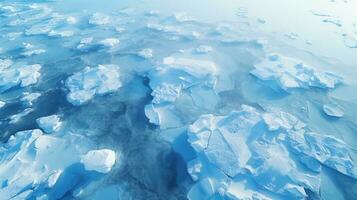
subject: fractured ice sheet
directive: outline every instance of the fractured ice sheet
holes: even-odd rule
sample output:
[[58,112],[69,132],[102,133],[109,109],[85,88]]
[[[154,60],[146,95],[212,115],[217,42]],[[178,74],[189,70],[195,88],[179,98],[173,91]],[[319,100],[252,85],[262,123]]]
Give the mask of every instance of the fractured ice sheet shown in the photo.
[[258,78],[274,89],[277,87],[289,92],[299,88],[306,89],[315,87],[320,88],[334,88],[338,85],[342,83],[342,78],[330,72],[323,72],[319,71],[299,60],[292,58],[287,57],[276,53],[271,53],[268,57],[263,59],[262,61],[255,65],[255,69],[253,69],[250,73]]
[[[318,195],[321,185],[321,165],[327,166],[356,180],[357,170],[357,164],[351,157],[352,149],[348,148],[346,144],[340,140],[329,136],[325,136],[307,131],[304,124],[295,117],[287,113],[277,110],[261,113],[251,107],[242,105],[242,111],[234,111],[226,116],[203,115],[188,128],[188,140],[195,151],[197,158],[193,161],[197,169],[188,171],[196,182],[191,191],[197,187],[201,187],[202,181],[206,181],[206,187],[211,187],[210,191],[201,191],[203,196],[226,195],[234,199],[240,199],[244,198],[253,199],[257,197],[271,199],[302,199],[307,198],[307,189]],[[235,191],[240,187],[241,192],[243,187],[252,188],[242,193]],[[189,199],[199,199],[200,196],[193,196]],[[188,168],[192,165],[190,161]]]

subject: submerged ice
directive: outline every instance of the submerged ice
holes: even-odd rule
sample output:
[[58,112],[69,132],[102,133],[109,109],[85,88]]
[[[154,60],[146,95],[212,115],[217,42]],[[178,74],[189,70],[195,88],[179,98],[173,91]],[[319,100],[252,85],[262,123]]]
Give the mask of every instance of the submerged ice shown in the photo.
[[[69,5],[78,6],[66,1],[11,2],[3,0],[0,4],[0,120],[0,199],[41,199],[45,200],[68,199],[110,200],[133,199],[179,199],[200,200],[273,199],[350,200],[357,196],[356,112],[355,97],[356,83],[354,79],[357,71],[333,55],[325,56],[315,47],[321,43],[295,30],[277,34],[266,33],[263,27],[271,26],[272,18],[268,16],[250,17],[249,8],[238,7],[235,20],[208,22],[193,13],[149,10],[147,6],[133,4],[110,11],[87,2],[78,9],[63,10]],[[347,22],[331,13],[316,9],[307,13],[318,18],[315,23],[325,24],[343,39],[336,48],[346,47],[353,55],[355,33],[346,30]]]

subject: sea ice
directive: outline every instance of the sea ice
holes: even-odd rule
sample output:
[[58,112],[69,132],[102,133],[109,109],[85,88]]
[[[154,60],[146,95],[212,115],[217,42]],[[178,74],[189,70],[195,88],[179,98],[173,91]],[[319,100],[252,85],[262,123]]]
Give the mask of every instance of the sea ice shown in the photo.
[[[188,141],[196,153],[197,159],[187,163],[188,172],[200,188],[201,181],[208,180],[212,182],[223,182],[228,185],[223,190],[225,195],[239,199],[239,196],[248,196],[252,198],[257,195],[264,197],[279,196],[271,199],[303,199],[307,197],[306,190],[318,193],[321,183],[320,166],[324,165],[351,177],[356,179],[356,163],[350,158],[351,150],[343,142],[332,137],[309,132],[305,130],[306,125],[292,115],[275,109],[262,113],[249,106],[243,106],[241,111],[235,111],[226,116],[203,115],[188,128]],[[259,184],[261,188],[239,181],[242,176]],[[208,193],[211,198],[219,192],[219,186],[210,185],[212,191]],[[251,191],[244,194],[237,193],[237,187],[251,187]],[[225,174],[225,178],[215,172],[215,167]],[[194,186],[189,193],[196,193],[196,186]],[[190,197],[193,199],[199,199],[199,195]],[[303,164],[308,170],[298,167]]]
[[7,104],[3,101],[0,101],[0,109],[6,105]]
[[21,100],[24,104],[28,106],[32,106],[33,102],[35,102],[41,95],[41,93],[24,93],[23,98],[22,96]]
[[202,54],[211,52],[213,49],[211,46],[207,45],[202,45],[200,46],[195,49],[196,53],[198,53]]
[[343,117],[344,113],[343,109],[338,105],[333,103],[331,104],[327,104],[323,105],[323,110],[327,116],[328,115],[334,117]]
[[344,34],[342,35],[345,46],[351,48],[357,48],[357,37],[355,36],[350,35],[346,34]]
[[147,48],[140,50],[138,53],[138,55],[146,59],[152,58],[153,56],[153,50],[149,48]]
[[40,128],[46,133],[51,133],[59,130],[61,126],[62,122],[61,122],[59,117],[56,115],[52,115],[50,116],[42,117],[37,119],[36,121]]
[[37,83],[38,80],[41,74],[40,73],[41,65],[36,64],[32,65],[22,65],[24,66],[12,65],[11,68],[8,62],[7,64],[2,66],[2,68],[0,68],[0,91],[4,91],[13,87],[19,85],[22,87],[24,87]]
[[253,69],[250,73],[260,79],[270,86],[274,88],[274,86],[271,82],[277,84],[275,85],[286,91],[291,91],[295,89],[302,88],[306,89],[314,87],[323,88],[333,88],[337,85],[342,83],[342,78],[330,72],[321,72],[313,68],[299,60],[283,56],[283,55],[273,53],[269,55],[269,57],[265,58],[259,63],[255,65],[255,69]]
[[104,46],[107,47],[108,47],[112,48],[118,45],[120,41],[118,40],[120,39],[114,38],[107,38],[105,39],[100,41],[99,43]]
[[102,13],[97,13],[99,12],[95,13],[94,13],[89,20],[89,24],[98,25],[106,25],[110,23],[110,21],[111,21],[109,16]]
[[90,151],[86,154],[81,157],[81,161],[84,165],[86,170],[93,170],[102,173],[108,173],[116,162],[116,155],[114,151],[107,149],[102,149],[100,150],[94,150]]
[[98,65],[100,66],[91,68],[87,67],[83,71],[78,72],[71,76],[66,80],[66,86],[70,91],[67,96],[67,100],[74,105],[80,105],[85,103],[89,101],[97,94],[101,95],[116,91],[120,88],[122,84],[120,80],[119,67],[115,65]]
[[74,35],[74,32],[70,30],[63,31],[59,31],[51,30],[48,34],[49,36],[53,36],[66,37],[70,37]]

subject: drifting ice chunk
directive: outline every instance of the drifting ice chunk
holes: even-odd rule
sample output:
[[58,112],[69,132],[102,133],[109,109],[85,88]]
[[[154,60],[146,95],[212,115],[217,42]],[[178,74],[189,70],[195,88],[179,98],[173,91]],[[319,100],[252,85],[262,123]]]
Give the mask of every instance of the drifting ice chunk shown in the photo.
[[100,40],[100,44],[106,47],[110,47],[111,48],[116,46],[120,43],[119,39],[113,38],[107,38],[105,39],[101,41]]
[[19,79],[20,77],[21,82],[21,86],[24,87],[29,86],[29,85],[37,83],[38,80],[40,76],[40,74],[39,72],[41,68],[41,66],[37,64],[33,65],[28,65],[24,67],[19,69],[18,71],[20,74]]
[[5,60],[1,59],[0,60],[0,70],[3,70],[11,66],[13,63],[12,61],[8,59],[3,59]]
[[83,71],[76,73],[70,77],[66,81],[66,86],[70,91],[67,96],[67,100],[74,105],[80,105],[85,103],[89,101],[97,94],[104,94],[116,91],[120,88],[122,84],[120,80],[120,75],[118,71],[118,66],[112,65],[100,65],[97,67],[92,68],[86,67]]
[[70,16],[69,17],[68,16],[66,20],[68,24],[76,24],[77,23],[77,19],[75,18],[76,17]]
[[342,25],[341,21],[339,19],[333,18],[328,18],[323,20],[324,23],[328,23],[333,24],[339,27],[343,26]]
[[23,117],[27,115],[33,111],[33,109],[31,108],[27,108],[25,109],[21,112],[11,116],[10,118],[10,122],[8,123],[12,124],[16,123]]
[[37,119],[36,121],[39,126],[43,131],[47,133],[51,133],[59,130],[62,123],[57,115],[50,115],[52,116],[42,117]]
[[357,48],[357,37],[355,36],[345,34],[341,35],[343,36],[343,40],[346,47],[353,48]]
[[138,52],[138,55],[144,58],[149,59],[147,58],[152,58],[153,56],[153,50],[149,48],[145,48]]
[[0,101],[0,109],[6,105],[7,104],[3,101]]
[[33,50],[29,50],[22,53],[21,55],[28,57],[35,55],[37,55],[42,54],[46,52],[46,50],[42,49],[35,49]]
[[278,54],[271,54],[270,56],[259,63],[255,65],[255,69],[250,72],[253,75],[262,80],[267,82],[271,81],[277,84],[282,90],[289,91],[298,88],[303,88],[307,89],[312,87],[327,88],[333,88],[338,84],[342,83],[342,78],[333,74],[334,73],[316,71],[316,70],[298,60],[291,58],[286,57]]
[[80,49],[84,48],[91,43],[93,43],[91,42],[95,39],[92,37],[89,37],[81,39],[80,43],[78,44],[77,48]]
[[96,171],[102,173],[108,173],[112,168],[115,163],[116,159],[116,155],[114,151],[107,149],[104,149],[100,150],[93,150],[82,156],[81,161],[84,165],[86,170],[91,171]]
[[41,95],[41,93],[24,93],[24,96],[21,98],[21,102],[22,100],[24,104],[28,106],[32,106],[33,102],[37,100]]
[[323,105],[323,110],[325,113],[326,114],[333,117],[343,117],[344,113],[341,107],[340,107],[336,104],[325,104],[327,105]]
[[198,53],[202,54],[211,52],[213,49],[211,46],[206,45],[203,45],[199,46],[197,49],[196,47],[196,51],[195,49],[196,53]]
[[67,37],[73,36],[74,34],[74,32],[70,30],[64,31],[55,31],[53,30],[49,32],[48,35],[51,36]]
[[217,75],[218,73],[218,69],[214,62],[203,60],[199,60],[187,58],[166,57],[163,61],[163,64],[168,65],[173,68],[182,70],[197,77],[202,77],[206,75]]
[[38,80],[40,76],[39,72],[41,68],[41,66],[37,64],[33,65],[27,65],[20,67],[16,67],[14,66],[3,69],[0,68],[0,91],[3,91],[18,85],[21,85],[21,87],[24,87],[37,83]]
[[175,13],[174,16],[175,20],[179,22],[183,22],[194,21],[194,18],[190,16],[186,13],[185,12],[181,12],[179,13]]
[[89,20],[89,24],[98,25],[105,25],[110,23],[110,21],[111,21],[109,16],[101,13],[96,12],[98,13],[94,13]]

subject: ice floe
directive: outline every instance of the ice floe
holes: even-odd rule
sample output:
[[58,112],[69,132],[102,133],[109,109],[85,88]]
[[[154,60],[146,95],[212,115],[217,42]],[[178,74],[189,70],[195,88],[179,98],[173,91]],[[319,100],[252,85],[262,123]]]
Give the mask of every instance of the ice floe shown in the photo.
[[88,152],[84,155],[81,157],[81,161],[84,165],[86,170],[93,170],[102,173],[108,173],[116,162],[116,155],[114,151],[107,149],[102,149],[100,150],[93,150]]
[[329,103],[331,104],[327,104],[323,105],[323,110],[327,116],[328,115],[334,117],[342,117],[344,116],[344,112],[342,108],[338,105],[334,103]]
[[4,91],[13,87],[19,85],[22,87],[24,87],[37,83],[41,75],[40,73],[41,67],[42,66],[38,64],[30,65],[12,65],[12,62],[8,61],[5,61],[5,64],[3,61],[0,70],[0,91]]
[[153,50],[149,48],[145,48],[145,49],[140,50],[138,53],[139,56],[143,58],[148,59],[153,57]]
[[0,101],[0,109],[6,105],[7,104],[3,101]]
[[120,42],[119,39],[115,38],[107,38],[105,39],[100,41],[99,43],[104,46],[107,47],[112,47],[110,48],[117,46],[119,43]]
[[23,98],[22,96],[21,100],[24,104],[28,106],[32,106],[32,105],[41,95],[41,93],[24,93]]
[[290,91],[301,88],[303,89],[307,89],[315,87],[320,88],[335,88],[337,85],[342,83],[342,78],[330,72],[323,72],[319,71],[299,60],[292,58],[287,57],[276,53],[271,53],[268,57],[263,59],[262,61],[255,65],[255,69],[253,69],[250,73],[266,83],[267,84],[272,87],[278,87],[286,91]]
[[202,54],[211,52],[213,49],[211,46],[207,45],[201,45],[195,49],[196,53],[200,53]]
[[111,21],[110,17],[108,15],[101,13],[100,13],[96,12],[98,13],[94,13],[89,20],[89,23],[95,25],[106,25],[110,23]]
[[71,76],[66,80],[66,86],[69,90],[69,94],[67,96],[67,100],[74,105],[80,105],[85,103],[89,101],[97,94],[101,95],[116,91],[122,86],[120,79],[119,67],[114,65],[98,65],[100,66],[91,68],[87,67],[83,71],[78,72]]
[[51,133],[59,130],[61,126],[62,122],[61,122],[59,117],[56,115],[52,115],[50,116],[42,117],[37,119],[36,121],[40,128],[46,133]]

